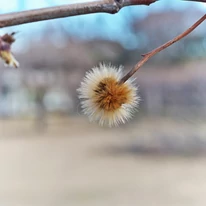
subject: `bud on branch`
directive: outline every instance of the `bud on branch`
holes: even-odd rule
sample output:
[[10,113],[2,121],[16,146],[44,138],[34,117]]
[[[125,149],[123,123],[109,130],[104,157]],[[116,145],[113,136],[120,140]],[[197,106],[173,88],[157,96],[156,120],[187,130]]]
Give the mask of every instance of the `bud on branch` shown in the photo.
[[10,34],[6,34],[2,36],[0,36],[0,55],[1,59],[5,62],[5,66],[9,66],[13,67],[18,68],[19,64],[17,61],[14,57],[11,51],[11,46],[14,41],[15,43],[15,37],[14,39],[15,32],[14,32]]

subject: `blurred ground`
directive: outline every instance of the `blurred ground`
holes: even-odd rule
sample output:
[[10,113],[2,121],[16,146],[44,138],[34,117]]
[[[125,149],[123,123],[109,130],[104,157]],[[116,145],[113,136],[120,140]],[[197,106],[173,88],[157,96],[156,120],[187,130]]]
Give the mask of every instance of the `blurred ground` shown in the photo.
[[[126,206],[130,205],[153,206],[204,206],[206,202],[204,194],[206,189],[206,167],[205,158],[202,154],[194,155],[194,153],[183,153],[179,155],[167,154],[160,149],[170,144],[160,145],[160,142],[154,134],[160,137],[160,133],[165,136],[174,137],[176,144],[179,137],[181,145],[193,144],[187,139],[194,133],[200,132],[199,140],[201,145],[205,142],[201,139],[206,129],[204,121],[194,122],[182,120],[176,121],[165,119],[142,118],[138,122],[134,121],[127,125],[116,129],[105,129],[99,127],[94,124],[89,124],[87,120],[80,117],[72,117],[74,118],[53,119],[49,119],[47,130],[43,133],[39,133],[34,130],[33,120],[0,120],[0,184],[0,205],[5,206],[101,206]],[[138,150],[139,145],[148,145],[153,145],[153,149],[149,153],[145,150]],[[172,143],[171,138],[163,138],[168,140]],[[147,141],[153,141],[151,144],[147,144]]]

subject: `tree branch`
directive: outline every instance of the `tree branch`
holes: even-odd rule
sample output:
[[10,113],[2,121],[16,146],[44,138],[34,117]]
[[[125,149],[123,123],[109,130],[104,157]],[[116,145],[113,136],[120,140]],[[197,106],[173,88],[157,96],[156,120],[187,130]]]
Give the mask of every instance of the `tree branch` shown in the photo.
[[159,0],[101,0],[99,1],[89,2],[83,3],[67,4],[69,5],[58,6],[32,10],[12,13],[0,15],[0,28],[17,25],[34,22],[45,20],[53,19],[79,15],[86,14],[103,12],[113,14],[118,12],[121,8],[132,5],[149,5]]
[[206,3],[206,0],[183,0],[185,1],[198,2]]
[[123,77],[120,81],[120,83],[123,83],[127,81],[137,70],[153,56],[159,52],[165,49],[173,44],[186,36],[190,33],[203,22],[206,18],[206,14],[203,16],[195,23],[188,29],[184,32],[171,40],[153,50],[148,53],[142,55],[143,57],[132,69],[132,70]]

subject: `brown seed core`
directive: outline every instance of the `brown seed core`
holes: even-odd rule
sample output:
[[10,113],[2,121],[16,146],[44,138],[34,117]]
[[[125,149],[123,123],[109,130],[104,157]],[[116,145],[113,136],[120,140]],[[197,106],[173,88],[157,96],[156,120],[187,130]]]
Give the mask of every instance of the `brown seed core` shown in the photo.
[[127,103],[130,95],[131,94],[131,90],[129,89],[127,85],[123,84],[118,84],[120,83],[116,81],[116,79],[109,77],[111,78],[106,78],[101,81],[94,90],[94,101],[97,106],[101,109],[103,109],[109,112],[113,111],[121,107],[121,105]]

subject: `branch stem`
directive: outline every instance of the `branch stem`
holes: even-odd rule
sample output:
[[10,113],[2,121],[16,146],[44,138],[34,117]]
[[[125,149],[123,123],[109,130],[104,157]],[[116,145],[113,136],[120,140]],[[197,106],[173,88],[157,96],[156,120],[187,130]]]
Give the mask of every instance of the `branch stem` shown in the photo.
[[206,3],[206,0],[183,0],[186,1],[197,2]]
[[60,18],[66,17],[86,14],[97,13],[101,12],[113,14],[118,12],[121,8],[132,5],[149,5],[157,1],[158,0],[99,0],[99,1],[80,3],[70,4],[59,6],[45,8],[25,11],[6,14],[1,14],[0,17],[0,28],[17,25],[34,22],[45,20]]
[[151,51],[147,53],[142,55],[143,57],[124,77],[120,80],[120,83],[123,83],[127,81],[134,73],[138,71],[141,66],[145,63],[153,56],[159,52],[165,49],[170,46],[176,42],[180,40],[189,34],[205,20],[206,20],[206,14],[205,14],[196,22],[188,29],[184,32],[171,40],[162,45]]

